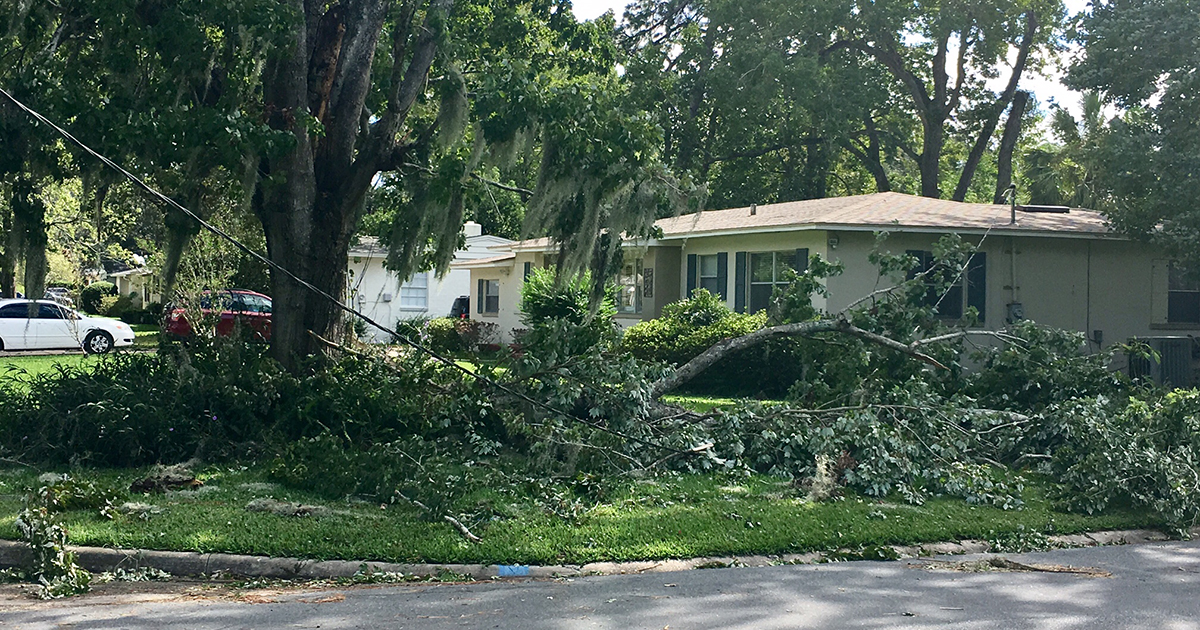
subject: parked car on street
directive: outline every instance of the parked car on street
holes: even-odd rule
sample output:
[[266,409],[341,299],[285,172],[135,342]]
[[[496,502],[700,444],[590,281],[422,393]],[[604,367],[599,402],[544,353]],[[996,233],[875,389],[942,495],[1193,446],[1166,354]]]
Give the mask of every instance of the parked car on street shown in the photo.
[[[248,334],[251,339],[268,342],[271,337],[272,307],[271,297],[248,290],[232,289],[204,292],[198,302],[200,317],[205,320],[215,320],[215,335],[230,337],[236,333]],[[177,339],[188,339],[196,333],[188,318],[189,309],[178,305],[170,309],[164,323],[165,335]]]
[[7,299],[0,301],[0,350],[10,351],[64,349],[80,348],[90,354],[105,354],[114,348],[133,345],[135,335],[129,325],[117,320],[87,316],[50,300],[29,300]]
[[45,290],[44,299],[53,301],[63,306],[70,308],[74,308],[74,303],[69,294],[69,289],[62,287],[50,287]]

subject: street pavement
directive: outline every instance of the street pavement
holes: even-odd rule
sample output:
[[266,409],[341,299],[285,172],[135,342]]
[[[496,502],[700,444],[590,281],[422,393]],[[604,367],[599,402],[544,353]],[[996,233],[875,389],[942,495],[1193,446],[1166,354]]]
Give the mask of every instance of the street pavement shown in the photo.
[[[37,602],[12,590],[0,590],[0,628],[153,629],[207,630],[253,628],[408,628],[424,630],[494,628],[530,630],[589,629],[636,630],[848,628],[1077,629],[1200,629],[1200,542],[1173,542],[1003,555],[1006,559],[1025,564],[1089,567],[1112,573],[1110,577],[1074,573],[969,571],[922,567],[921,561],[841,563],[589,577],[570,580],[364,587],[318,590],[265,590],[237,593],[174,584],[105,592],[57,602]],[[950,564],[975,561],[983,556],[944,557]]]

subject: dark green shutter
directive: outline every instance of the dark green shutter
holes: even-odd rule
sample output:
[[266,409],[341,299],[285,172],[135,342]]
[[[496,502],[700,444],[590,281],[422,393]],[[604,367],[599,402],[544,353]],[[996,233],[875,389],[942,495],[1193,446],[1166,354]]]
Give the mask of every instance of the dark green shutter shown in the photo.
[[969,259],[967,277],[967,306],[975,308],[978,312],[978,323],[985,323],[986,303],[986,254],[982,252],[977,252]]
[[[809,248],[798,248],[796,251],[793,267],[796,273],[801,274],[805,273],[807,271],[809,262]],[[778,269],[776,273],[781,273]]]
[[478,280],[477,314],[478,313],[482,314],[484,312],[485,292],[485,280]]
[[691,298],[696,288],[697,283],[698,265],[697,255],[690,253],[687,257],[687,277],[686,286],[687,288],[686,297]]
[[532,262],[525,262],[523,266],[523,279],[528,280],[532,272]]
[[735,295],[734,297],[735,311],[739,313],[744,313],[746,309],[747,287],[747,252],[735,252]]
[[722,300],[727,300],[728,270],[728,252],[721,252],[717,254],[717,272],[718,292]]

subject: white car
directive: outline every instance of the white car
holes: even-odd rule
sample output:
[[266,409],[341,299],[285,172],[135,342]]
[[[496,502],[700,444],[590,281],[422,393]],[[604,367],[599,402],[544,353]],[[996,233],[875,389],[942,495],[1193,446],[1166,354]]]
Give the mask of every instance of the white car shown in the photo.
[[123,322],[111,319],[89,317],[49,300],[9,300],[0,300],[0,349],[5,351],[82,348],[88,354],[104,354],[115,348],[133,345],[135,335],[131,328]]

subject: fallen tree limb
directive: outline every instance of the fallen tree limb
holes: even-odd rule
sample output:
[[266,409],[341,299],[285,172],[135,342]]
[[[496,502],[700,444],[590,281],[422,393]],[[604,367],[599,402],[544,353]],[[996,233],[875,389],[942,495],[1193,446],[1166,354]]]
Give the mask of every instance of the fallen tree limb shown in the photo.
[[[482,539],[474,534],[462,523],[452,516],[445,514],[442,519],[456,528],[458,532],[470,541],[476,543],[482,542]],[[424,503],[418,500],[408,497],[400,491],[396,490],[395,495],[415,506],[436,517],[436,513]]]
[[941,369],[949,369],[934,358],[919,351],[913,346],[854,326],[844,319],[828,319],[781,325],[764,328],[739,337],[722,340],[654,384],[652,388],[652,396],[656,398],[688,382],[730,353],[754,346],[775,337],[799,336],[809,336],[825,332],[835,332],[850,335],[894,350]]

